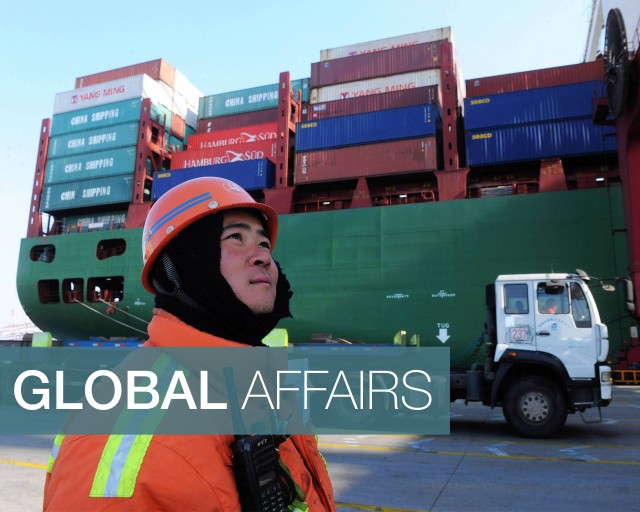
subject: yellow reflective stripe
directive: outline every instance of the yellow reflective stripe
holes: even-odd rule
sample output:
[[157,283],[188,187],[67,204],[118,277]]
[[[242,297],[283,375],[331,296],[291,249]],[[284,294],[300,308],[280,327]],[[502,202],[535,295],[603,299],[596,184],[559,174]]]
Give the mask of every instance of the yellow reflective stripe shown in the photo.
[[51,452],[49,456],[47,468],[47,472],[51,473],[53,469],[53,466],[59,452],[60,448],[65,436],[64,434],[59,434],[55,437]]
[[90,497],[132,497],[138,474],[148,447],[153,437],[152,435],[111,435],[106,444],[96,472],[90,493]]
[[135,439],[131,448],[121,476],[118,483],[117,496],[125,497],[129,497],[133,495],[138,474],[150,443],[153,435],[138,435]]
[[[131,497],[135,489],[136,480],[145,455],[152,438],[153,434],[111,434],[105,446],[95,474],[92,487],[89,493],[90,497]],[[114,429],[116,432],[129,431],[140,431],[144,432],[153,431],[167,412],[156,408],[152,410],[135,410],[127,409],[123,410],[116,422]],[[151,370],[159,376],[158,387],[159,394],[166,390],[171,377],[176,369],[184,369],[177,361],[165,354],[161,354],[154,364]]]
[[[138,432],[153,431],[167,411],[156,408],[150,411],[143,409],[134,410],[134,409],[125,408],[118,417],[112,431],[119,432]],[[176,368],[181,368],[170,356],[161,353],[151,369],[158,377],[159,382],[158,384],[159,392],[166,391],[171,376]]]
[[106,443],[95,474],[93,483],[89,495],[92,497],[103,497],[112,462],[123,435],[111,435]]

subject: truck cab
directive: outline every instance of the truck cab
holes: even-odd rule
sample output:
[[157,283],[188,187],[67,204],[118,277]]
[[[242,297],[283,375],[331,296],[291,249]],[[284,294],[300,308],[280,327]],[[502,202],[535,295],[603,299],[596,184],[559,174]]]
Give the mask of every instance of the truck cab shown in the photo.
[[564,425],[568,413],[583,412],[588,408],[606,406],[611,400],[611,369],[606,363],[609,348],[607,327],[601,321],[597,307],[583,275],[553,274],[500,275],[487,290],[488,322],[488,349],[484,373],[486,381],[491,382],[490,395],[485,398],[492,405],[502,405],[505,418],[520,434],[538,437],[552,435]]

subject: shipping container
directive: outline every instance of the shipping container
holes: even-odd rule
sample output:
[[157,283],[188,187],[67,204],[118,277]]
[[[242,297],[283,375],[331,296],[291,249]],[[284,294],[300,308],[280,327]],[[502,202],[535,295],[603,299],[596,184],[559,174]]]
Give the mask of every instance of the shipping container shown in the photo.
[[266,158],[274,162],[277,155],[277,142],[270,140],[266,140],[250,143],[240,144],[224,147],[217,147],[199,150],[189,150],[176,153],[172,156],[171,165],[171,169],[175,169],[188,168],[250,160],[261,159]]
[[[224,116],[267,109],[275,109],[278,105],[279,83],[224,93],[205,96],[200,99],[198,114],[199,119],[211,118],[220,116]],[[296,80],[291,80],[291,90],[295,93],[300,90],[303,102],[308,101],[309,85],[309,78]]]
[[153,79],[162,81],[173,88],[175,83],[175,68],[162,59],[155,60],[88,75],[76,78],[75,83],[75,88],[78,89],[98,84],[126,78],[137,75],[147,75]]
[[163,105],[152,104],[151,107],[150,118],[165,128],[166,132],[170,130],[173,115],[170,109]]
[[435,108],[431,105],[419,105],[394,109],[383,110],[347,116],[342,116],[298,123],[296,130],[296,151],[307,151],[353,145],[367,144],[377,142],[418,137],[432,136],[436,134],[437,117]]
[[596,61],[565,66],[501,75],[465,80],[467,98],[524,90],[583,82],[590,82],[604,79],[603,59]]
[[350,82],[429,69],[441,67],[441,41],[436,41],[397,48],[387,51],[363,54],[356,56],[317,62],[311,64],[310,88],[317,88],[340,83]]
[[127,213],[126,209],[114,212],[91,213],[79,215],[65,216],[60,218],[62,230],[63,233],[70,233],[83,232],[97,230],[102,230],[121,229],[125,227]]
[[[197,119],[197,115],[198,105],[192,105],[186,97],[180,93],[172,89],[167,85],[159,81],[157,86],[161,89],[164,100],[156,103],[164,104],[171,112],[176,114],[183,118],[188,123],[192,122]],[[199,102],[199,96],[195,101]]]
[[45,167],[44,184],[46,185],[71,181],[83,181],[94,178],[122,174],[133,174],[135,169],[136,153],[136,145],[112,150],[87,153],[67,157],[50,159],[46,161]]
[[397,141],[340,148],[296,153],[295,162],[295,184],[331,181],[397,174],[411,173],[436,170],[438,166],[437,144],[435,137],[427,137],[415,139],[405,139]]
[[171,121],[170,130],[170,134],[183,140],[187,139],[186,138],[186,121],[177,114],[172,116]]
[[518,125],[469,131],[465,133],[468,166],[475,166],[541,159],[543,158],[579,156],[617,151],[613,128],[594,125],[591,116],[582,118]]
[[139,123],[136,122],[106,127],[94,130],[90,130],[51,137],[49,140],[47,159],[62,157],[97,151],[101,151],[121,147],[126,147],[136,145],[138,140]]
[[205,176],[222,177],[233,181],[246,190],[260,190],[273,187],[275,178],[275,164],[267,159],[260,159],[194,167],[154,173],[152,193],[152,200],[156,200],[173,187],[185,181],[195,178]]
[[223,130],[219,130],[192,135],[188,138],[187,145],[187,150],[200,149],[206,149],[214,147],[232,146],[238,144],[249,143],[266,140],[275,140],[277,137],[277,122],[272,122],[258,125],[254,125]]
[[364,54],[384,51],[396,48],[414,45],[436,41],[445,40],[453,42],[451,27],[444,27],[436,29],[371,41],[329,49],[322,50],[320,54],[320,60],[323,61]]
[[590,116],[593,111],[593,99],[601,85],[601,81],[596,81],[549,87],[469,98],[465,99],[465,130],[472,130],[483,128],[518,124],[539,122],[570,118]]
[[140,120],[142,98],[118,102],[101,105],[85,109],[62,113],[53,115],[50,136],[55,136],[67,133],[84,131],[119,124]]
[[62,183],[44,186],[42,195],[41,210],[48,213],[56,211],[72,210],[73,209],[120,203],[127,203],[131,201],[133,188],[134,175],[120,175],[104,178],[100,178]]
[[312,89],[310,93],[310,103],[316,103],[330,101],[390,92],[428,86],[441,86],[441,73],[439,69],[431,69],[422,71],[389,76],[360,81],[351,82]]
[[415,105],[428,104],[439,107],[442,103],[438,86],[426,86],[417,88],[345,99],[305,105],[302,110],[302,117],[304,121],[344,115],[349,115],[361,113]]
[[189,80],[183,73],[176,69],[175,74],[175,80],[174,89],[185,97],[189,105],[193,107],[197,118],[197,112],[200,98],[204,96],[203,92],[193,84]]
[[183,139],[172,135],[169,135],[167,143],[168,148],[167,149],[173,153],[184,151],[186,148],[186,144]]
[[199,119],[197,125],[197,133],[202,133],[260,124],[263,124],[277,121],[278,117],[278,108],[270,109],[225,116],[212,118]]
[[59,114],[117,102],[127,100],[141,98],[150,98],[154,104],[162,104],[171,108],[172,101],[171,94],[167,94],[167,89],[162,88],[159,84],[147,75],[137,75],[133,76],[56,94],[54,102],[53,114]]

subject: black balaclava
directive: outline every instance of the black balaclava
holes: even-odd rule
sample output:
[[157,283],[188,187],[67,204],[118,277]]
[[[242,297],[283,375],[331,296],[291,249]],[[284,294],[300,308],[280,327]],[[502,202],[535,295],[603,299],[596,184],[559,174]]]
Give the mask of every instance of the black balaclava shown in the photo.
[[[236,297],[231,287],[220,271],[223,212],[204,217],[181,232],[162,252],[152,270],[152,281],[157,291],[155,302],[156,306],[169,312],[188,324],[200,330],[225,339],[259,347],[262,340],[276,325],[281,318],[290,317],[289,300],[292,295],[289,282],[277,263],[279,274],[273,312],[266,314],[256,314]],[[264,223],[258,212],[248,209],[253,214]]]

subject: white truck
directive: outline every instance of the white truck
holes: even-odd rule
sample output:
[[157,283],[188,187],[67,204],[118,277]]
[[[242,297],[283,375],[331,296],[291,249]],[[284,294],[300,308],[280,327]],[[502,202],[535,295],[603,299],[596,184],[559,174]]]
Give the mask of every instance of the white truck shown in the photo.
[[[491,407],[502,406],[504,415],[508,423],[518,434],[529,437],[546,437],[554,435],[564,426],[568,413],[581,413],[586,422],[601,421],[600,407],[607,406],[612,398],[611,368],[606,364],[609,348],[607,327],[601,321],[596,304],[587,284],[588,276],[581,274],[540,274],[502,275],[486,288],[487,318],[485,338],[486,360],[484,364],[477,363],[465,370],[451,369],[450,400],[480,401]],[[597,408],[599,413],[595,419],[587,419],[583,413],[590,408]]]

